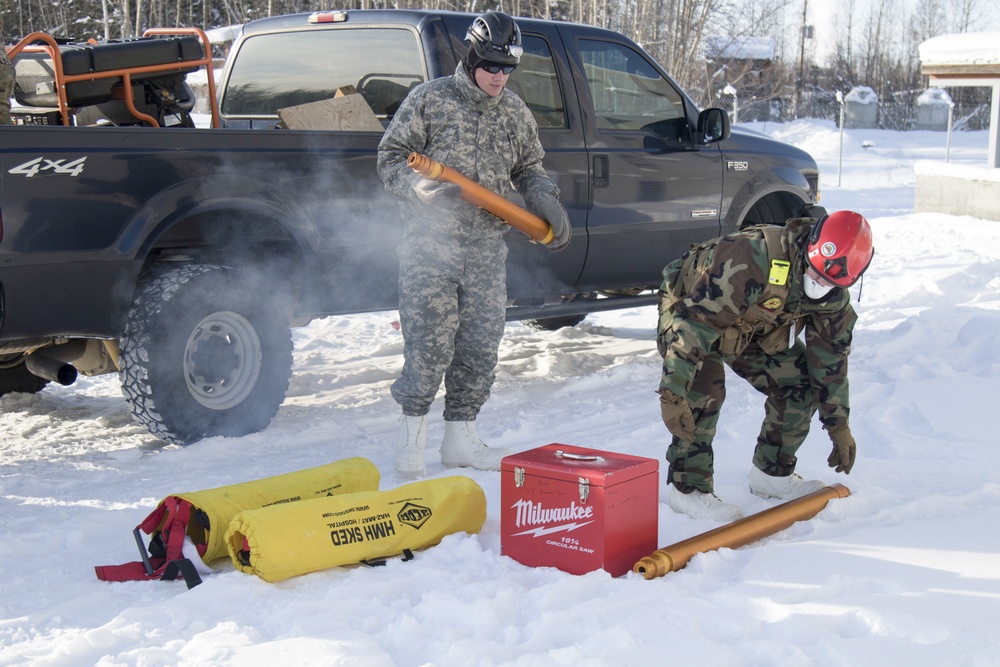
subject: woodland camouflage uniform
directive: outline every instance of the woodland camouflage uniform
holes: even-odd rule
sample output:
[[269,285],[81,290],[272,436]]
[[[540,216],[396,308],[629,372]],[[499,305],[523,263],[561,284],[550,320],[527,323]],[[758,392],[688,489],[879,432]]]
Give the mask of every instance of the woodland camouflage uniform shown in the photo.
[[[812,418],[818,409],[821,422],[828,430],[848,425],[849,405],[847,362],[856,317],[847,288],[836,288],[818,302],[806,298],[801,284],[804,246],[814,219],[791,219],[784,228],[771,227],[773,236],[770,257],[763,228],[753,228],[702,244],[664,269],[657,342],[664,360],[660,387],[688,400],[695,422],[695,441],[684,441],[674,436],[666,454],[669,465],[668,481],[684,493],[694,490],[713,492],[713,441],[725,393],[725,364],[766,396],[764,421],[757,440],[753,463],[767,475],[785,476],[794,472],[797,451],[808,434]],[[774,258],[789,262],[786,287],[768,287]],[[788,347],[793,330],[796,338]]]
[[491,214],[459,199],[450,210],[424,204],[412,191],[416,173],[405,163],[411,152],[419,152],[454,169],[503,197],[510,193],[512,183],[532,210],[542,197],[558,197],[558,190],[542,168],[543,151],[532,115],[521,99],[507,90],[493,98],[477,86],[460,62],[453,76],[432,80],[414,89],[402,103],[379,146],[378,170],[387,190],[397,196],[407,228],[398,249],[400,264],[400,320],[404,341],[404,367],[400,378],[393,383],[390,391],[406,416],[426,415],[444,376],[446,390],[445,421],[474,421],[491,392],[505,320],[507,248],[503,237],[509,226]]

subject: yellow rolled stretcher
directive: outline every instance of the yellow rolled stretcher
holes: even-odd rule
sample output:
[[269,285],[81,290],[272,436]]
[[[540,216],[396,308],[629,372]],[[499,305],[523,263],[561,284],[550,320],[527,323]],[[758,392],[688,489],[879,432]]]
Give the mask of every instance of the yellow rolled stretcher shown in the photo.
[[[186,537],[193,544],[201,561],[207,563],[230,554],[224,537],[234,517],[247,510],[271,507],[290,507],[319,499],[377,489],[380,481],[379,471],[370,460],[357,457],[325,465],[272,477],[207,490],[174,494],[163,499],[152,513],[133,531],[142,560],[131,563],[94,567],[98,578],[107,581],[122,581],[184,578],[189,588],[201,583],[196,567],[183,551]],[[151,536],[147,554],[139,531]]]
[[447,535],[459,532],[478,533],[486,519],[486,501],[484,491],[471,478],[456,476],[412,483],[388,491],[369,491],[317,499],[291,505],[277,505],[241,512],[232,520],[225,538],[234,566],[244,572],[257,575],[268,582],[277,582],[291,577],[337,566],[352,564],[398,555],[437,544]]

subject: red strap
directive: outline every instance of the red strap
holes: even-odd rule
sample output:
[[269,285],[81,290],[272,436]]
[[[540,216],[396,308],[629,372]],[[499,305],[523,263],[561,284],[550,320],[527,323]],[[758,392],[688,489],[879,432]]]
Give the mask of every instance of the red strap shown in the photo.
[[[152,557],[147,560],[154,571],[148,572],[143,560],[119,565],[95,566],[95,571],[98,579],[104,581],[136,581],[161,579],[169,563],[183,559],[182,547],[191,513],[191,502],[170,495],[136,528],[157,539],[157,534],[161,535],[165,553],[162,557]],[[140,547],[141,553],[145,558],[145,554]]]
[[139,561],[118,565],[95,566],[95,571],[98,579],[102,581],[116,582],[125,581],[138,581],[159,579],[163,574],[147,575],[145,568],[144,563]]
[[149,535],[160,528],[163,522],[165,513],[167,512],[166,499],[163,502],[159,503],[155,509],[138,526],[143,532]]
[[95,566],[95,571],[99,580],[112,582],[119,581],[137,581],[163,579],[172,581],[179,575],[184,579],[189,590],[202,582],[199,573],[189,559],[179,559],[168,562],[164,561],[162,566],[152,575],[147,574],[144,563],[139,561],[121,565]]
[[183,558],[182,551],[183,544],[190,518],[191,508],[190,502],[171,496],[164,500],[168,512],[167,525],[161,531],[165,537],[164,543],[166,550],[166,560],[169,561]]

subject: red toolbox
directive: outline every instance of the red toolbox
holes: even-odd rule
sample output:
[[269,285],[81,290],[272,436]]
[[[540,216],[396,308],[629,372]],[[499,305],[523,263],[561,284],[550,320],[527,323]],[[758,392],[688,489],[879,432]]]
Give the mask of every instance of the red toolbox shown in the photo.
[[575,575],[603,568],[616,578],[630,571],[636,562],[658,549],[658,462],[654,459],[554,443],[503,458],[501,471],[501,552],[528,566],[552,566]]

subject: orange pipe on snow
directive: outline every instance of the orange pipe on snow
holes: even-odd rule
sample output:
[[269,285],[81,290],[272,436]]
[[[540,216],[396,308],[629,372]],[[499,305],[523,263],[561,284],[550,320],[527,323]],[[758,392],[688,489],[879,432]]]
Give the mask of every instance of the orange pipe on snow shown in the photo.
[[811,518],[820,512],[831,499],[848,497],[850,493],[848,488],[840,484],[834,484],[802,497],[777,506],[658,550],[637,562],[632,570],[649,580],[683,568],[693,556],[699,553],[724,548],[738,548],[785,529],[800,520]]
[[451,168],[424,155],[414,152],[407,158],[407,165],[419,174],[432,180],[452,183],[461,187],[462,191],[461,198],[466,201],[487,211],[527,235],[535,241],[547,245],[552,242],[554,235],[551,227],[546,221],[480,185]]

